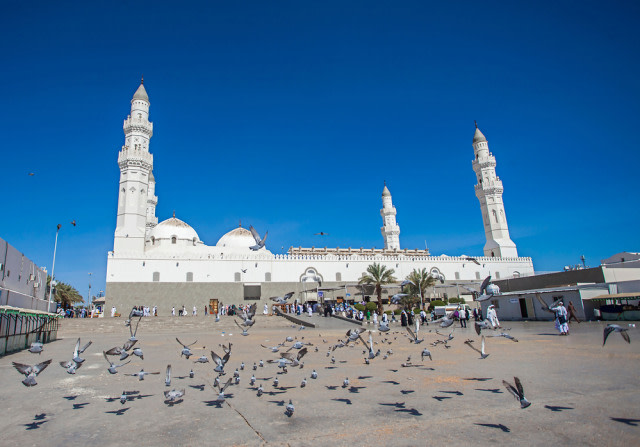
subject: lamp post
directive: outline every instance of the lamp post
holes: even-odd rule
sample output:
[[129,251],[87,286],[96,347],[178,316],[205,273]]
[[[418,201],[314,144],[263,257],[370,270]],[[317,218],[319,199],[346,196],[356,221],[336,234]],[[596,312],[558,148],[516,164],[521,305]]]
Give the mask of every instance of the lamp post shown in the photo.
[[88,273],[89,277],[89,282],[88,293],[87,304],[88,306],[91,305],[91,278],[92,272],[90,272]]
[[59,231],[61,227],[61,224],[58,224],[57,227],[55,241],[54,246],[54,250],[52,266],[51,275],[50,285],[49,296],[49,304],[48,308],[50,312],[51,309],[52,297],[52,292],[54,285],[54,276],[55,262],[57,246],[57,243]]

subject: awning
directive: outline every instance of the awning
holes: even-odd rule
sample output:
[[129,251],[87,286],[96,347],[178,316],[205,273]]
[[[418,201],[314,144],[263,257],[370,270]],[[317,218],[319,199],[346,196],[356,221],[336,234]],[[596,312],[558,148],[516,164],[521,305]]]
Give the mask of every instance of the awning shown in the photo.
[[632,293],[624,293],[612,294],[600,295],[593,297],[584,297],[581,299],[586,300],[636,300],[636,299],[640,300],[640,292],[636,292]]

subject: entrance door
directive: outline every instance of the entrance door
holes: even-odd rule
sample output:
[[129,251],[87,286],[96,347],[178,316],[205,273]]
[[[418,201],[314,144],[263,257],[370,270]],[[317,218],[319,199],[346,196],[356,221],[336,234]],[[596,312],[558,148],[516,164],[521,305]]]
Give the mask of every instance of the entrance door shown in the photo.
[[528,313],[526,299],[522,298],[520,298],[519,301],[521,313],[522,318],[528,318]]
[[210,299],[209,307],[209,311],[210,313],[215,315],[218,314],[218,299]]

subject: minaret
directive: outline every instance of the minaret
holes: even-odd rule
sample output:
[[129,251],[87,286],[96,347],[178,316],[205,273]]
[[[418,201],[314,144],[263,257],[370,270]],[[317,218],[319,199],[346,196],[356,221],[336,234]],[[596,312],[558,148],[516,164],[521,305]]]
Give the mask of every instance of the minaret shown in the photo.
[[155,213],[158,200],[157,196],[155,194],[155,186],[156,182],[152,171],[151,170],[149,174],[148,187],[147,201],[146,224],[145,241],[149,242],[149,236],[151,231],[158,223],[158,219]]
[[392,250],[395,249],[400,250],[400,244],[399,240],[400,228],[396,221],[396,209],[392,203],[392,198],[389,190],[387,187],[385,181],[385,184],[382,195],[382,201],[383,207],[380,211],[383,221],[383,225],[380,229],[384,239],[384,248]]
[[489,152],[487,139],[477,127],[473,139],[475,159],[472,164],[478,183],[474,188],[480,204],[483,218],[486,241],[484,248],[484,255],[488,257],[518,257],[516,246],[510,238],[502,199],[503,187],[501,180],[496,175],[495,169],[496,163],[495,157]]
[[150,175],[153,165],[153,157],[149,150],[149,144],[153,131],[153,125],[148,119],[150,102],[142,80],[131,101],[131,113],[124,122],[123,128],[125,136],[125,142],[118,156],[118,162],[121,172],[119,188],[117,219],[114,242],[114,252],[116,256],[123,253],[144,253],[148,206]]

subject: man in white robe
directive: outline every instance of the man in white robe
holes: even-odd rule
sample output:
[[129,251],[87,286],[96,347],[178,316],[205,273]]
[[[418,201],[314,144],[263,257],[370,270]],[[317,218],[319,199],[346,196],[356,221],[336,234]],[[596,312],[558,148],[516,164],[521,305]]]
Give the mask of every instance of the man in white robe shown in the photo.
[[568,314],[566,309],[564,306],[562,301],[560,301],[557,306],[549,309],[550,311],[554,312],[556,317],[555,321],[555,325],[556,329],[560,332],[560,335],[569,335],[568,318]]

